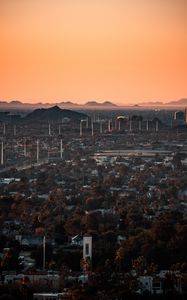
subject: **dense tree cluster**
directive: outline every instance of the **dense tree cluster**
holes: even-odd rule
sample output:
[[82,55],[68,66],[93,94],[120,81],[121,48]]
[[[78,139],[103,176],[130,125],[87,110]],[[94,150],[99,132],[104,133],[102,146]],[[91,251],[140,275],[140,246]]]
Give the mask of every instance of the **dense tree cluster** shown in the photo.
[[[181,160],[185,157],[177,152],[169,162],[164,162],[162,157],[158,155],[150,160],[146,161],[141,157],[131,156],[128,160],[119,156],[114,163],[108,161],[102,164],[98,164],[84,147],[75,149],[66,144],[64,148],[64,154],[67,159],[60,162],[43,165],[39,168],[34,167],[30,169],[18,171],[14,170],[11,176],[20,180],[14,180],[8,184],[0,185],[0,220],[1,228],[0,251],[3,255],[0,260],[0,270],[3,271],[21,268],[18,258],[19,252],[24,248],[15,240],[15,236],[44,236],[56,242],[53,247],[47,243],[46,248],[46,267],[51,270],[61,270],[65,267],[73,271],[80,271],[80,264],[82,257],[82,246],[71,245],[71,238],[77,235],[81,238],[85,233],[93,236],[93,252],[92,269],[95,273],[97,278],[92,278],[91,286],[84,288],[73,286],[72,292],[67,295],[67,299],[111,299],[116,293],[116,298],[141,299],[140,295],[132,296],[127,293],[136,290],[136,284],[130,274],[127,281],[126,275],[133,269],[137,275],[154,274],[162,269],[179,271],[184,274],[187,272],[187,248],[186,177],[186,167],[182,165]],[[41,245],[35,248],[30,247],[31,257],[35,259],[37,267],[42,267],[42,249]],[[100,295],[94,293],[99,290]]]

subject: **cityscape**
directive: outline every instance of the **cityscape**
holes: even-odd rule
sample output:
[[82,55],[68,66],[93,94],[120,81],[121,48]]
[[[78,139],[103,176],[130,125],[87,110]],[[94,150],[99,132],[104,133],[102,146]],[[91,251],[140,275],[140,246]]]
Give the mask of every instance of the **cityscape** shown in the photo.
[[187,74],[187,0],[181,0],[28,0],[0,0],[0,193],[0,300],[187,300]]
[[0,170],[1,240],[0,244],[1,262],[1,293],[7,293],[18,299],[125,299],[146,299],[152,295],[153,299],[174,295],[180,299],[184,299],[187,287],[186,241],[187,193],[187,108],[180,111],[130,109],[130,111],[100,110],[79,112],[52,106],[51,108],[35,110],[22,116],[12,111],[10,121],[8,112],[1,112],[1,163]]

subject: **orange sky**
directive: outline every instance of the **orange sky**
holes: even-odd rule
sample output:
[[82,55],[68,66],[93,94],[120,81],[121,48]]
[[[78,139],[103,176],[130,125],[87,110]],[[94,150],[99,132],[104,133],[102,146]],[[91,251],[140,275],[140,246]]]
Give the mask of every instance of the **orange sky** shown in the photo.
[[101,101],[112,101],[119,104],[135,103],[158,100],[167,101],[187,97],[187,0],[181,0],[0,0],[0,99],[6,101],[19,100],[27,102],[51,102],[70,101],[81,103],[92,100]]

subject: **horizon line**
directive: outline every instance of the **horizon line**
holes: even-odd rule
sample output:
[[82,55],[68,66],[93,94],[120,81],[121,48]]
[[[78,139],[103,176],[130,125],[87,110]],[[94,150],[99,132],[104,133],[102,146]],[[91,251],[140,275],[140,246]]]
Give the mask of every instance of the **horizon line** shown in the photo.
[[[79,103],[69,100],[58,102],[41,102],[43,101],[33,102],[24,102],[24,100],[0,100],[0,103],[3,104],[10,104],[16,102],[21,105],[29,105],[33,106],[38,105],[54,105],[68,104],[68,102],[71,107],[71,105],[84,106],[89,106],[89,103],[95,103],[95,106],[102,106],[103,103],[104,107],[107,103],[112,106],[122,107],[129,106],[137,106],[137,107],[141,105],[145,106],[148,105],[152,106],[153,105],[160,106],[164,105],[177,106],[184,106],[187,104],[183,104],[177,103],[178,102],[182,100],[187,100],[187,97],[183,97],[177,100],[169,100],[168,102],[164,102],[160,100],[151,100],[138,102],[130,103],[125,103],[125,104],[114,102],[111,100],[106,100],[99,102],[101,101],[95,100],[89,100],[83,103]],[[171,103],[173,102],[177,102],[175,103]]]

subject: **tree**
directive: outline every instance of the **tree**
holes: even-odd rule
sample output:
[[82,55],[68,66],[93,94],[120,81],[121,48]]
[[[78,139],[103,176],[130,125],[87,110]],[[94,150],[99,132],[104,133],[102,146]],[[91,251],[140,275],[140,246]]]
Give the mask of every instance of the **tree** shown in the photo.
[[136,270],[137,275],[141,275],[143,274],[146,267],[146,261],[144,257],[145,256],[139,256],[138,258],[132,261],[132,268]]
[[88,257],[84,258],[86,259],[81,259],[80,263],[81,269],[82,269],[84,273],[89,273],[91,270],[92,264],[91,263],[91,259]]
[[102,202],[103,199],[99,196],[95,197],[88,197],[86,200],[86,209],[89,210],[93,210],[101,208]]
[[125,251],[124,246],[123,248],[122,246],[118,248],[116,252],[115,262],[117,270],[117,271],[121,272],[125,256]]

